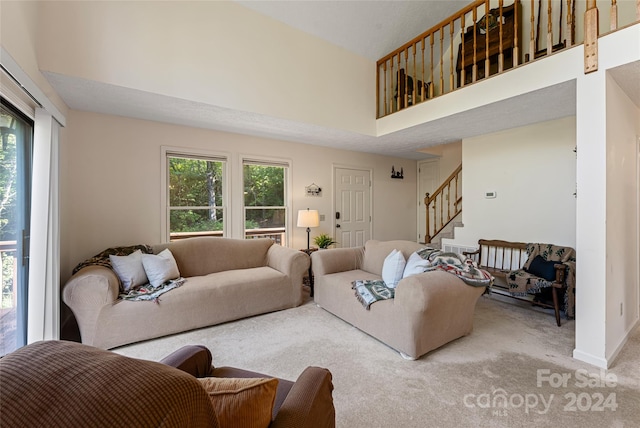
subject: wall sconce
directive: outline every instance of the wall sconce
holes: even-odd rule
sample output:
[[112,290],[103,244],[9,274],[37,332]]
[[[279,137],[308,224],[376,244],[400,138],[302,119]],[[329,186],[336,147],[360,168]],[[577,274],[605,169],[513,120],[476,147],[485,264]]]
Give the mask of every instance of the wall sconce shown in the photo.
[[396,171],[394,167],[395,166],[392,166],[391,173],[391,178],[398,179],[403,179],[403,168],[401,167],[400,171]]
[[298,213],[297,223],[297,227],[306,227],[307,237],[307,250],[310,250],[310,227],[319,227],[319,214],[317,210],[311,210],[307,208],[306,210],[299,210]]

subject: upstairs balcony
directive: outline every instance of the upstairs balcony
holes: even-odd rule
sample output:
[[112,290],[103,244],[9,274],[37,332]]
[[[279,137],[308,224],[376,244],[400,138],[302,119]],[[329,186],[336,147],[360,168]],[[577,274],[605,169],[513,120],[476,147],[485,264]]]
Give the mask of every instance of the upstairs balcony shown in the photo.
[[486,78],[510,71],[577,45],[585,44],[585,73],[597,70],[597,37],[640,22],[640,0],[606,1],[580,0],[477,0],[453,15],[377,61],[377,118],[383,117],[473,84]]

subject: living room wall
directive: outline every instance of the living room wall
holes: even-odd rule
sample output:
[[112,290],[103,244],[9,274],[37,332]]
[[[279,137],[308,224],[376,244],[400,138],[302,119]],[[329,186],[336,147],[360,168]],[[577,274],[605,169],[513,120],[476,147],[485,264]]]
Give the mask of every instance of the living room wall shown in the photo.
[[[227,153],[230,157],[229,167],[237,169],[240,155],[276,157],[290,160],[292,177],[292,212],[309,207],[317,209],[327,217],[319,228],[313,230],[312,235],[322,232],[332,233],[332,183],[333,165],[372,169],[373,174],[372,191],[373,218],[372,238],[381,240],[396,239],[414,240],[416,233],[416,161],[275,140],[72,110],[68,114],[68,126],[63,131],[61,149],[60,205],[61,209],[61,274],[64,283],[77,263],[111,246],[146,243],[153,244],[161,241],[161,146],[168,146]],[[292,231],[292,248],[306,248],[306,230],[293,226]],[[304,187],[312,183],[319,185],[323,190],[322,197],[304,197]],[[391,165],[404,167],[404,180],[394,180],[390,178]],[[232,194],[242,193],[241,182],[232,182]]]
[[[573,194],[576,190],[575,116],[463,140],[462,165],[462,189],[463,205],[462,220],[464,227],[455,229],[455,239],[442,241],[464,247],[476,247],[478,239],[498,239],[523,242],[546,242],[575,248],[575,198]],[[487,191],[495,191],[497,196],[493,199],[484,198]]]
[[375,65],[372,61],[349,52],[342,48],[264,16],[233,1],[205,1],[184,3],[180,1],[92,2],[47,1],[38,3],[41,17],[38,32],[38,63],[41,71],[85,80],[84,84],[95,82],[143,91],[245,112],[250,112],[369,135],[375,135]]

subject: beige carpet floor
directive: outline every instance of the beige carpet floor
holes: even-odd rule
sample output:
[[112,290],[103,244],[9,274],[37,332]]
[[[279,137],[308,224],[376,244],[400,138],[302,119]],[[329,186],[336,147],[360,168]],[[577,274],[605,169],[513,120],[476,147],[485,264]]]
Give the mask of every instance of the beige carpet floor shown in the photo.
[[529,306],[494,296],[481,296],[476,309],[473,333],[448,344],[414,361],[404,360],[393,350],[318,307],[309,299],[300,307],[118,348],[116,353],[156,361],[185,344],[204,344],[212,350],[215,366],[230,365],[293,380],[308,364],[329,368],[333,374],[337,426],[347,428],[368,427],[518,427],[543,426],[566,427],[640,427],[640,328],[637,328],[610,370],[604,371],[573,359],[571,355],[574,347],[574,322],[563,320],[563,326],[558,328],[553,317]]

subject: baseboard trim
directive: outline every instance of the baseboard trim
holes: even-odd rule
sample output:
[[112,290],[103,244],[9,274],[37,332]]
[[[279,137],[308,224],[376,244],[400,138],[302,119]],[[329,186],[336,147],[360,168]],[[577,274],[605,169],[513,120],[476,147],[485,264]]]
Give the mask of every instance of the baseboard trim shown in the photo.
[[573,354],[573,358],[587,363],[595,366],[599,368],[608,369],[607,359],[603,358],[597,357],[582,351],[574,349]]
[[624,347],[628,341],[630,335],[640,324],[640,319],[637,319],[635,323],[628,330],[614,351],[609,358],[607,358],[608,363],[608,367],[611,367],[613,363],[617,358],[619,354]]

